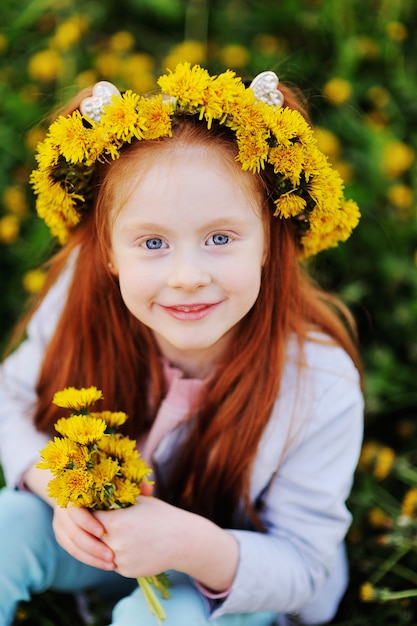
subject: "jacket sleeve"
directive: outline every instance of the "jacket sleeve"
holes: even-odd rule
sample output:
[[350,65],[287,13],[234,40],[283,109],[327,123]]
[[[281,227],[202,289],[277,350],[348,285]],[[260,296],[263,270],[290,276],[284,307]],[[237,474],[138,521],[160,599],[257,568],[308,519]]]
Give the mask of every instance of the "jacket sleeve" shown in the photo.
[[[212,617],[233,613],[265,611],[280,613],[301,613],[310,603],[324,616],[332,616],[346,585],[346,572],[341,573],[343,541],[351,520],[345,502],[350,492],[361,445],[363,425],[363,399],[357,372],[347,355],[339,348],[314,344],[309,346],[307,353],[323,355],[324,366],[311,365],[296,383],[292,375],[283,377],[283,389],[261,442],[252,477],[255,488],[252,494],[253,499],[264,497],[263,522],[266,528],[265,533],[242,530],[231,530],[240,545],[240,559],[236,578],[229,595],[214,611]],[[303,398],[304,411],[297,400]],[[309,617],[307,608],[306,623]]]
[[7,485],[12,488],[17,486],[25,470],[39,459],[39,451],[49,439],[47,435],[38,431],[32,421],[36,399],[36,386],[42,363],[45,349],[55,329],[58,319],[66,300],[71,272],[67,269],[57,283],[49,292],[32,318],[27,329],[27,337],[23,342],[3,363],[0,368],[0,463],[3,469]]

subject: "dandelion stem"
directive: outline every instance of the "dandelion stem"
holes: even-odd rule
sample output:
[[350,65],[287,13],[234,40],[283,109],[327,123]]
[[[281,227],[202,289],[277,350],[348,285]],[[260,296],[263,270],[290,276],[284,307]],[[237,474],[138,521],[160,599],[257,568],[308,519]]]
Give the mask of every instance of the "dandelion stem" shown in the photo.
[[153,577],[139,577],[137,580],[148,606],[149,610],[156,618],[159,626],[161,626],[161,621],[164,621],[166,619],[166,615],[150,583],[152,582]]

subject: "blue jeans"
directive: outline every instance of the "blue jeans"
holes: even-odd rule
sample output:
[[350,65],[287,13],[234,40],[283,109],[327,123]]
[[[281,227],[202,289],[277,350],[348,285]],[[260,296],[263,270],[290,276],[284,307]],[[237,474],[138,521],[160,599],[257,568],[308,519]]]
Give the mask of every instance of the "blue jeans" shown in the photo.
[[[122,577],[116,573],[103,571],[80,563],[61,548],[56,541],[52,527],[52,509],[37,496],[30,493],[5,489],[0,490],[0,625],[8,626],[12,623],[17,604],[22,600],[29,601],[32,595],[51,589],[67,592],[77,592],[92,588],[99,589],[104,597],[117,602],[113,614],[112,626],[131,626],[136,623],[145,626],[156,626],[156,620],[150,614],[136,581]],[[270,613],[227,615],[214,620],[208,619],[203,599],[187,576],[172,571],[170,577],[171,585],[169,601],[162,601],[167,617],[166,626],[269,626],[274,623],[275,615]]]

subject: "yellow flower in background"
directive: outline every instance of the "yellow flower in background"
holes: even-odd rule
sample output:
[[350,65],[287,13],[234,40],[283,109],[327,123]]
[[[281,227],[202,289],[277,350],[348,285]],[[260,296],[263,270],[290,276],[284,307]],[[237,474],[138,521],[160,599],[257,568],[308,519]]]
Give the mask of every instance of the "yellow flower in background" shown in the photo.
[[401,507],[401,512],[403,516],[410,517],[417,517],[417,488],[410,488],[404,496]]
[[20,230],[20,223],[18,219],[15,215],[6,215],[0,219],[0,242],[7,244],[11,244],[15,242],[19,236]]
[[363,603],[364,602],[370,602],[376,598],[376,593],[374,587],[368,582],[362,585],[360,589],[360,597]]
[[59,25],[55,33],[50,42],[51,47],[61,51],[65,51],[75,45],[79,41],[82,36],[88,29],[89,23],[85,16],[79,15],[75,15],[70,18]]
[[409,209],[412,205],[414,200],[414,195],[413,190],[409,186],[402,184],[397,184],[390,187],[388,191],[387,196],[391,204],[400,209],[403,210]]
[[341,143],[338,137],[334,133],[329,130],[325,128],[316,126],[314,132],[316,139],[318,148],[331,159],[335,159],[339,156],[341,149]]
[[369,37],[365,36],[361,36],[356,39],[356,47],[359,53],[362,57],[370,59],[374,59],[378,57],[380,53],[380,48],[379,43],[375,40]]
[[347,101],[350,97],[352,93],[352,85],[345,79],[337,77],[331,79],[323,86],[323,92],[326,98],[333,104],[337,106],[342,104]]
[[206,53],[204,44],[198,41],[189,40],[175,46],[166,57],[162,60],[162,66],[167,69],[173,69],[180,63],[188,62],[192,64],[201,64],[205,59]]
[[27,215],[29,206],[26,195],[24,190],[21,185],[12,185],[7,187],[3,193],[2,200],[3,204],[7,211],[21,217]]
[[375,85],[370,87],[367,93],[367,95],[370,101],[379,108],[381,108],[385,106],[389,103],[391,99],[391,95],[389,91],[384,87],[380,85]]
[[345,183],[352,181],[354,178],[354,171],[351,163],[341,160],[333,160],[333,165]]
[[387,36],[392,40],[397,42],[401,42],[405,40],[408,36],[408,31],[406,26],[402,22],[396,21],[392,21],[387,24],[386,29]]
[[380,508],[372,508],[368,513],[368,519],[371,526],[375,528],[383,528],[387,529],[392,527],[393,523],[392,519]]
[[253,45],[251,48],[266,55],[272,55],[276,56],[282,54],[287,50],[288,46],[287,41],[280,37],[265,33],[263,33],[256,36],[253,41]]
[[129,89],[132,89],[134,92],[144,94],[155,90],[156,82],[154,75],[155,60],[150,55],[143,53],[135,53],[125,58],[120,68],[120,74],[126,83]]
[[120,73],[121,67],[123,62],[119,56],[113,52],[101,52],[95,59],[95,66],[100,76],[105,79],[113,79],[117,77]]
[[42,289],[45,283],[46,275],[43,271],[38,269],[28,271],[24,275],[22,281],[23,286],[26,292],[31,294],[35,294],[39,293]]
[[44,140],[45,136],[45,130],[40,127],[34,127],[28,131],[25,137],[25,142],[27,146],[31,151],[36,149],[39,143]]
[[62,58],[56,50],[48,49],[34,54],[30,59],[28,65],[28,72],[30,77],[35,80],[43,82],[53,82],[60,78],[64,70],[64,63]]
[[410,168],[414,160],[415,156],[414,150],[408,145],[400,141],[393,141],[386,145],[383,152],[382,166],[382,170],[385,175],[390,178],[397,178]]
[[83,71],[78,74],[75,80],[75,84],[77,85],[79,89],[83,89],[87,87],[90,87],[95,84],[98,80],[97,72],[93,69],[90,69]]
[[363,445],[360,457],[358,467],[362,471],[367,470],[371,470],[373,474],[378,480],[382,480],[388,476],[395,462],[395,453],[393,449],[387,446],[374,442],[368,442]]
[[237,44],[230,44],[223,47],[220,51],[220,57],[224,66],[231,68],[241,68],[245,67],[248,63],[250,59],[250,54],[247,48],[241,45]]
[[128,52],[134,47],[135,43],[135,38],[133,34],[129,31],[123,30],[115,33],[110,37],[109,42],[109,48],[117,53]]

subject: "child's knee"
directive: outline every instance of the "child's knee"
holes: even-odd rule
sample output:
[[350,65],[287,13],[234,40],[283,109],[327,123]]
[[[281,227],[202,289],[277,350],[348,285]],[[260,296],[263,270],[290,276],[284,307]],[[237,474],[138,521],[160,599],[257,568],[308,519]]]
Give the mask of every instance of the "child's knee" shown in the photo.
[[38,497],[30,492],[18,491],[5,488],[0,491],[0,534],[3,529],[7,530],[7,536],[18,534],[21,530],[27,538],[31,531],[37,532],[40,527],[45,527],[45,525],[51,525],[52,513],[50,507]]

